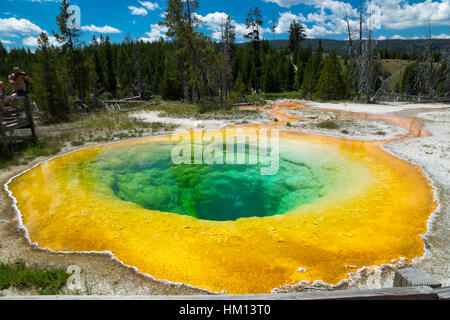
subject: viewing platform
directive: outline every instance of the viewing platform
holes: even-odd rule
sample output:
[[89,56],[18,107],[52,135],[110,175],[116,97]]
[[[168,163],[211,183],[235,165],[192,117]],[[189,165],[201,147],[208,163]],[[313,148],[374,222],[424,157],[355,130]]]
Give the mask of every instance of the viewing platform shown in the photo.
[[[0,116],[1,121],[0,132],[0,144],[7,147],[12,143],[31,141],[35,144],[38,140],[36,133],[32,109],[28,96],[23,97],[15,96],[7,96],[4,101],[5,106]],[[8,106],[13,102],[19,102],[20,106],[17,108],[12,108]]]

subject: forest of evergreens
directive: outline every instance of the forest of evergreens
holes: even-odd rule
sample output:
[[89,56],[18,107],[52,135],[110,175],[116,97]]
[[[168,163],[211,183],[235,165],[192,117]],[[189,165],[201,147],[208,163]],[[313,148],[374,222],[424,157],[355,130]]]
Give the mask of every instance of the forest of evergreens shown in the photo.
[[[431,38],[428,49],[421,54],[403,54],[385,49],[378,49],[370,40],[363,40],[359,54],[349,50],[348,54],[339,55],[333,50],[327,52],[320,45],[315,50],[301,43],[305,40],[305,27],[298,21],[291,24],[289,40],[286,47],[275,47],[262,38],[261,30],[263,23],[260,10],[256,8],[249,12],[246,22],[248,43],[236,45],[235,31],[231,18],[223,22],[221,41],[214,41],[198,30],[201,24],[196,15],[200,5],[198,1],[168,0],[166,14],[162,25],[167,28],[168,39],[150,43],[134,40],[128,34],[122,43],[112,43],[108,37],[93,38],[90,43],[81,42],[81,31],[67,28],[69,2],[62,0],[60,14],[56,17],[57,27],[53,33],[59,43],[58,47],[52,46],[46,33],[40,35],[37,49],[13,48],[7,50],[0,42],[0,79],[7,83],[6,79],[13,66],[18,66],[34,79],[29,92],[41,112],[44,122],[58,122],[66,120],[71,111],[77,108],[101,108],[102,100],[139,95],[145,99],[157,95],[169,100],[182,100],[204,103],[210,108],[223,108],[231,103],[244,100],[246,96],[262,93],[298,92],[299,96],[307,99],[338,100],[355,98],[375,101],[380,92],[391,94],[423,95],[431,99],[438,97],[448,97],[450,89],[450,66],[448,53],[433,50]],[[408,66],[400,73],[400,81],[394,86],[390,81],[391,74],[384,68],[382,60],[395,58],[408,59]]]

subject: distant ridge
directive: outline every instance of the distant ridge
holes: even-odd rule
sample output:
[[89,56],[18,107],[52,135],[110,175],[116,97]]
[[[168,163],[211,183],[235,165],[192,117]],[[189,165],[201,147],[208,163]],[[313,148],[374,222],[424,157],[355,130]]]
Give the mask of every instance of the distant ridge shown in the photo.
[[[390,51],[403,52],[411,54],[424,51],[427,45],[427,39],[419,39],[417,40],[377,40],[377,48],[381,49],[386,48]],[[317,49],[320,41],[322,41],[322,47],[327,51],[334,49],[340,54],[344,54],[347,53],[347,45],[348,41],[344,40],[320,39],[306,39],[301,44],[304,48],[311,44],[312,49]],[[433,50],[445,50],[450,51],[450,39],[433,39]],[[288,43],[288,40],[269,40],[269,43],[275,48],[280,48],[287,47]]]

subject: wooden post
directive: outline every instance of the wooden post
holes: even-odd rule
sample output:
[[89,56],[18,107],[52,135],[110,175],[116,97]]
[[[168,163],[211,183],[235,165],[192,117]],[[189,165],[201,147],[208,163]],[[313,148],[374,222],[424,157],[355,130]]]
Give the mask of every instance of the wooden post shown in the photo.
[[3,129],[3,118],[2,114],[3,110],[2,108],[0,111],[0,150],[6,152],[8,148],[7,147],[6,139],[5,137],[5,133]]
[[28,95],[26,95],[24,103],[26,110],[26,115],[28,122],[29,122],[32,135],[32,141],[33,143],[37,143],[38,142],[38,138],[37,138],[35,126],[33,116],[32,110]]
[[[23,101],[24,105],[23,107],[15,108],[11,110],[2,112],[1,116],[9,116],[24,113],[26,114],[26,119],[22,119],[20,118],[14,121],[9,121],[7,126],[3,128],[3,122],[0,126],[0,146],[4,145],[8,148],[8,142],[14,142],[31,140],[34,144],[38,142],[35,126],[33,118],[32,109],[28,96],[21,97],[13,96],[11,97],[6,97],[5,102]],[[18,129],[31,129],[31,137],[21,136],[15,136],[14,131]],[[8,135],[6,135],[6,132],[12,132]]]

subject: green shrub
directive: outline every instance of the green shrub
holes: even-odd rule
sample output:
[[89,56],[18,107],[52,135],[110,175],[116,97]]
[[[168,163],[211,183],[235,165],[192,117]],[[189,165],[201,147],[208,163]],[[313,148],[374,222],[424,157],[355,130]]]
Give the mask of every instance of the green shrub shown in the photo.
[[340,128],[340,125],[335,121],[324,121],[317,124],[317,127],[323,129],[335,129],[335,130]]
[[63,269],[59,268],[44,268],[36,266],[27,267],[24,263],[10,264],[6,264],[0,263],[0,290],[4,290],[10,288],[15,288],[25,290],[36,290],[41,295],[58,295],[66,284],[67,281],[70,275]]

